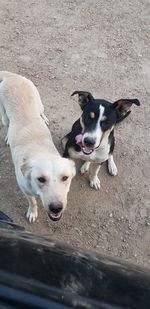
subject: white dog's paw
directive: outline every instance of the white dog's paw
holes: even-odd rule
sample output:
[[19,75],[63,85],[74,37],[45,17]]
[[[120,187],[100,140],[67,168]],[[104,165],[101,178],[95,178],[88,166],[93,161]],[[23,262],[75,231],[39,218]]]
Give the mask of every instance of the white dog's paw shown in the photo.
[[90,164],[90,162],[85,162],[81,167],[80,171],[81,175],[83,175],[88,172]]
[[98,190],[100,189],[100,181],[98,177],[96,175],[94,178],[90,180],[90,187],[95,189]]
[[45,122],[47,126],[49,125],[49,121],[45,114],[43,113],[42,112],[41,116]]
[[113,159],[109,160],[108,161],[108,170],[110,175],[115,176],[119,173],[118,172],[116,165],[113,160]]
[[26,216],[30,223],[34,223],[38,216],[37,207],[33,208],[29,206]]

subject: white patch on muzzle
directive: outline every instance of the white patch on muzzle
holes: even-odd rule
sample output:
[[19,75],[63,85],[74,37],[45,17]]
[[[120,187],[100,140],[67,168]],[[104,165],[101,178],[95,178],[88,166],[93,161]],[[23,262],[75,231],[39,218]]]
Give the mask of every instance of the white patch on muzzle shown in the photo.
[[83,136],[83,142],[84,144],[84,139],[87,138],[91,138],[95,140],[95,143],[94,148],[97,148],[100,144],[100,143],[102,136],[103,133],[101,129],[100,122],[102,119],[104,115],[104,111],[105,109],[101,104],[99,107],[99,116],[97,120],[97,123],[95,129],[91,132],[86,132]]

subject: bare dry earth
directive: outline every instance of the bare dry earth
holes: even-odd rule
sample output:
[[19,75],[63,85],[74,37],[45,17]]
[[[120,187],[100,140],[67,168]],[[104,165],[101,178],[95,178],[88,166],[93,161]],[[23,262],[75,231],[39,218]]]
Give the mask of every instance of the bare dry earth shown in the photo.
[[0,208],[8,214],[15,222],[24,226],[29,231],[40,234],[48,235],[54,239],[85,248],[92,249],[105,254],[118,257],[149,266],[150,262],[150,176],[150,143],[149,134],[150,122],[149,85],[150,79],[148,37],[148,15],[149,5],[147,0],[135,1],[117,1],[68,0],[16,1],[0,0],[0,69],[19,73],[31,79],[38,87],[49,119],[54,141],[61,152],[60,141],[62,136],[68,132],[72,124],[80,114],[80,110],[76,100],[69,97],[74,90],[87,90],[92,92],[95,97],[104,98],[113,101],[120,98],[138,98],[142,103],[141,107],[134,107],[131,114],[116,130],[117,146],[115,152],[115,159],[120,174],[115,178],[108,176],[106,166],[103,166],[100,172],[101,189],[98,193],[90,188],[86,179],[78,174],[73,182],[69,196],[68,207],[61,221],[57,223],[49,221],[44,209],[40,207],[38,220],[34,225],[30,225],[25,218],[25,212],[27,208],[26,200],[17,187],[14,171],[9,149],[4,144],[5,129],[0,126]]

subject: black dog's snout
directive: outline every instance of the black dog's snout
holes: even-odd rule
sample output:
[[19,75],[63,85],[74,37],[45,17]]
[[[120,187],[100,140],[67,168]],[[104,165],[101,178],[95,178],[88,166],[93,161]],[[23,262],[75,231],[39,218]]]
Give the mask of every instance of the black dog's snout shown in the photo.
[[84,144],[85,146],[90,148],[94,147],[95,143],[95,139],[94,138],[86,137],[85,136],[83,143],[84,141]]
[[55,214],[59,213],[59,211],[60,213],[63,208],[63,205],[60,203],[51,203],[49,206],[49,211]]

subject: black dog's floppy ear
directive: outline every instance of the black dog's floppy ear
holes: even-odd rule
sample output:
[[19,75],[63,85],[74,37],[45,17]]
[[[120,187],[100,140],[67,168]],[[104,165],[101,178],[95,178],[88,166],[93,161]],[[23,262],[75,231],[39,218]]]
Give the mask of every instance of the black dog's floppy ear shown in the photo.
[[133,103],[134,104],[138,106],[140,106],[140,103],[138,99],[121,99],[113,103],[112,107],[116,110],[117,114],[117,122],[120,122],[121,121],[128,116],[131,112],[130,110],[129,110]]
[[78,101],[79,99],[79,104],[82,110],[83,110],[85,106],[89,103],[90,103],[90,101],[94,99],[91,93],[90,92],[80,91],[77,91],[73,92],[71,96],[73,96],[77,94],[78,94],[79,98]]

